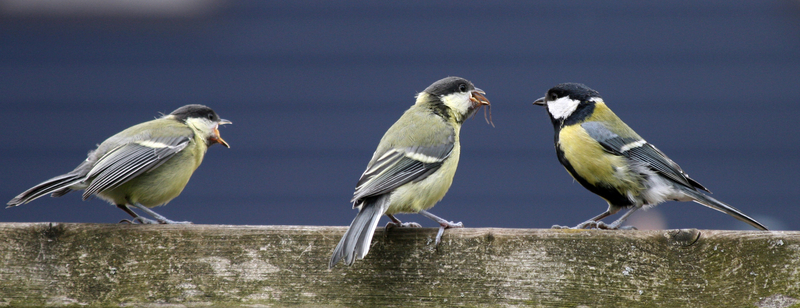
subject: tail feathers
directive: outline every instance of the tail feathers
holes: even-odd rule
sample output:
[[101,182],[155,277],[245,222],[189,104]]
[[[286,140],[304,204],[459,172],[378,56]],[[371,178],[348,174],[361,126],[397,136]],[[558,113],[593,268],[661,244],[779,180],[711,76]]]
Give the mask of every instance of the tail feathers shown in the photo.
[[361,208],[359,212],[342,238],[334,250],[328,267],[331,268],[342,259],[347,266],[352,265],[356,259],[362,259],[369,251],[374,232],[381,217],[388,207],[388,193],[373,200],[367,201]]
[[693,198],[695,202],[715,210],[725,213],[758,229],[768,231],[767,227],[733,207],[711,197],[699,192],[693,191],[687,191],[686,194]]
[[8,207],[12,207],[25,204],[45,195],[53,193],[53,197],[59,197],[71,191],[72,191],[71,186],[78,184],[84,180],[84,176],[74,173],[67,173],[47,180],[33,187],[18,195],[7,203]]
[[52,192],[51,197],[60,197],[74,190],[68,187],[67,187],[60,190],[55,190],[57,191]]

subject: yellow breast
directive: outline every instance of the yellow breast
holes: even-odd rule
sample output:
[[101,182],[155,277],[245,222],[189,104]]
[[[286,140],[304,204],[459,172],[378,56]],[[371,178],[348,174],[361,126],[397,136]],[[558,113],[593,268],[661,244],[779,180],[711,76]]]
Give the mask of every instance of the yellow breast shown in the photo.
[[601,183],[606,186],[615,187],[620,193],[625,194],[632,189],[636,191],[640,184],[633,175],[625,157],[611,154],[604,151],[601,145],[597,142],[579,125],[573,125],[562,128],[559,134],[559,141],[558,146],[563,152],[565,157],[577,174],[572,174],[573,177],[579,176],[592,185],[599,186]]

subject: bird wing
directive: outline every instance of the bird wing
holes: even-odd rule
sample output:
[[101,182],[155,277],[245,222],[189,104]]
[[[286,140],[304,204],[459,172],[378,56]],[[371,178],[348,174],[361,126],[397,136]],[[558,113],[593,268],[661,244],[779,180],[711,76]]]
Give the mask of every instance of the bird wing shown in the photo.
[[438,145],[398,147],[389,149],[371,161],[367,168],[358,181],[352,201],[355,202],[366,197],[381,195],[407,183],[421,181],[437,170],[451,154],[455,145],[455,132],[450,128],[444,138],[445,142]]
[[580,124],[590,136],[601,144],[607,152],[616,155],[624,156],[630,159],[644,163],[653,170],[671,180],[677,183],[693,189],[698,188],[706,190],[703,186],[688,177],[678,165],[654,146],[639,137],[623,137],[611,131],[602,122],[587,122]]
[[183,135],[175,137],[163,137],[138,139],[133,138],[128,142],[110,150],[101,157],[88,173],[87,178],[91,179],[91,183],[85,190],[83,194],[84,200],[97,193],[117,187],[145,172],[151,171],[167,161],[188,146],[192,136]]

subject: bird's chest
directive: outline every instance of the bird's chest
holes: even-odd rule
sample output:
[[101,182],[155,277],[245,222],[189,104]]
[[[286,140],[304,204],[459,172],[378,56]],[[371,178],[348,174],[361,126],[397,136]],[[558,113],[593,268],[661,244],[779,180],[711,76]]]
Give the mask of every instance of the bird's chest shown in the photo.
[[556,144],[558,157],[561,162],[574,178],[584,181],[592,185],[598,185],[602,183],[608,186],[612,186],[616,187],[623,186],[628,173],[630,173],[630,168],[625,157],[611,154],[605,151],[600,144],[596,141],[584,130],[578,125],[573,125],[562,128],[559,133]]

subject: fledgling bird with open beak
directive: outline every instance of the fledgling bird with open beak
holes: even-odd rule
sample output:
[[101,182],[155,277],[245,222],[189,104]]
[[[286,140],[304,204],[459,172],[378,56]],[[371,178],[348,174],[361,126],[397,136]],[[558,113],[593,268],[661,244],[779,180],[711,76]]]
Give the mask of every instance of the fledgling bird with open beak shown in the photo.
[[490,103],[481,89],[477,88],[468,80],[458,77],[447,77],[434,83],[417,95],[416,101],[383,136],[366,169],[357,183],[352,201],[359,212],[334,250],[329,265],[330,269],[341,260],[349,266],[357,259],[362,259],[368,253],[373,235],[380,218],[385,214],[392,220],[386,227],[420,226],[414,223],[402,223],[393,215],[399,213],[419,213],[436,221],[441,226],[435,240],[438,246],[445,228],[462,227],[462,223],[449,222],[426,211],[443,198],[451,185],[458,163],[460,151],[459,135],[461,124],[483,106],[490,107]]
[[[228,143],[221,138],[218,128],[219,124],[231,124],[229,120],[221,119],[210,107],[194,104],[181,107],[166,116],[130,127],[105,140],[97,148],[89,153],[87,158],[71,172],[54,177],[31,188],[15,197],[7,203],[9,207],[25,204],[50,193],[54,197],[60,197],[74,190],[83,190],[83,200],[96,196],[113,204],[133,217],[129,222],[148,223],[189,223],[170,220],[154,212],[148,208],[165,204],[179,195],[187,184],[192,174],[201,163],[209,146],[218,143],[228,148]],[[155,220],[148,219],[135,213],[129,206],[133,206],[151,215]]]
[[[643,207],[650,207],[669,200],[682,201],[693,201],[715,210],[725,213],[758,229],[767,230],[765,226],[735,208],[705,194],[710,192],[703,185],[692,179],[674,162],[654,146],[643,139],[610,110],[597,91],[578,83],[562,83],[548,90],[545,96],[535,101],[534,105],[545,106],[555,130],[555,147],[558,159],[568,172],[584,187],[607,201],[609,209],[574,228],[593,227],[607,229],[617,229],[633,212]],[[624,208],[631,209],[608,226],[600,220],[616,213]]]

